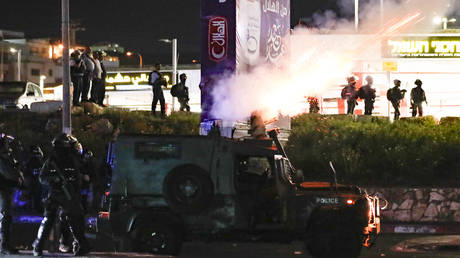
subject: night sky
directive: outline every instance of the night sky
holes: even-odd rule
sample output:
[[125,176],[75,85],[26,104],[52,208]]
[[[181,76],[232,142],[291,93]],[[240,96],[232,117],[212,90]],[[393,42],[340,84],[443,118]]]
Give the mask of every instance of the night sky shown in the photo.
[[[200,0],[70,0],[70,19],[79,21],[86,30],[77,33],[77,41],[82,44],[89,45],[101,42],[111,42],[118,43],[127,49],[140,52],[144,57],[144,63],[150,64],[159,61],[166,63],[170,62],[171,45],[157,41],[161,38],[178,38],[178,43],[180,63],[191,63],[191,59],[199,59],[200,55],[199,51],[200,37],[199,25],[200,19]],[[61,6],[61,0],[2,0],[0,12],[0,29],[25,32],[26,38],[60,38]],[[314,12],[327,9],[337,9],[336,0],[291,0],[291,26],[296,25],[300,17],[310,17]]]

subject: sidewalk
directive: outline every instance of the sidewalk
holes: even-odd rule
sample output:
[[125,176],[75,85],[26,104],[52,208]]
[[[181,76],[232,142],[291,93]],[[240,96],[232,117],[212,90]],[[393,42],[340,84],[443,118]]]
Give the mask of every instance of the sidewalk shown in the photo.
[[403,241],[392,247],[391,250],[394,252],[412,252],[435,251],[460,251],[460,235],[441,235],[439,236],[432,236],[415,238]]

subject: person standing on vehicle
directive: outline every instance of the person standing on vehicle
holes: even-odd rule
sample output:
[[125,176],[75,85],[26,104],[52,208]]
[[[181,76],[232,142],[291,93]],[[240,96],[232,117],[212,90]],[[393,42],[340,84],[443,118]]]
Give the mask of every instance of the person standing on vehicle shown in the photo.
[[82,59],[85,65],[85,71],[83,76],[83,80],[81,96],[81,102],[89,101],[88,100],[88,94],[91,86],[91,82],[93,78],[93,72],[95,68],[95,65],[93,60],[92,53],[90,48],[87,48],[84,53],[82,57]]
[[356,84],[356,80],[354,76],[351,76],[347,78],[347,80],[348,84],[343,88],[341,93],[341,97],[347,101],[347,114],[354,114],[354,109],[357,104],[357,100],[356,102],[357,97]]
[[93,77],[91,89],[91,94],[90,101],[94,103],[98,103],[99,98],[98,94],[100,91],[101,84],[102,80],[102,70],[101,63],[99,59],[100,52],[96,51],[95,53],[94,51],[94,57],[92,60],[94,63]]
[[376,90],[372,87],[373,83],[373,79],[371,76],[367,76],[365,79],[367,82],[367,84],[361,87],[358,91],[358,97],[359,97],[364,100],[365,104],[365,115],[372,115],[372,111],[374,108],[374,104],[376,96]]
[[418,86],[416,87],[415,87],[411,90],[411,94],[410,95],[411,99],[412,117],[415,117],[417,114],[417,110],[420,118],[423,116],[423,111],[422,102],[424,102],[428,105],[426,98],[425,92],[422,88],[422,82],[419,78],[413,83]]
[[163,92],[162,86],[166,87],[167,83],[160,72],[161,68],[161,64],[155,64],[155,66],[153,70],[150,74],[148,80],[149,84],[152,85],[153,91],[153,98],[151,110],[152,110],[152,115],[156,117],[156,106],[159,100],[160,103],[161,109],[161,117],[165,119],[166,113],[165,100]]
[[188,88],[185,84],[187,77],[185,73],[182,73],[180,76],[180,83],[179,83],[174,86],[176,90],[176,95],[180,104],[180,106],[179,110],[181,111],[185,111],[190,112],[190,106],[188,105],[189,97],[189,93]]
[[80,104],[80,98],[82,93],[83,83],[83,78],[86,68],[85,64],[81,58],[81,54],[79,50],[75,50],[71,55],[70,63],[70,67],[71,79],[73,86],[73,106],[79,106]]
[[399,88],[401,84],[401,81],[395,78],[394,83],[394,87],[389,89],[387,92],[387,98],[392,104],[395,110],[394,113],[394,120],[398,120],[400,115],[399,106],[400,108],[400,101],[405,98],[404,97],[405,93],[407,92],[406,90],[402,90]]
[[101,68],[101,78],[99,88],[99,90],[97,94],[98,100],[97,99],[97,104],[101,106],[104,106],[103,101],[104,103],[105,93],[105,88],[106,78],[107,74],[106,69],[103,63],[103,56],[104,56],[103,52],[99,52],[97,59],[99,60]]
[[89,252],[89,246],[84,234],[85,227],[84,220],[84,212],[81,203],[81,183],[83,175],[81,169],[82,164],[81,157],[81,146],[75,137],[63,133],[54,138],[52,143],[54,152],[45,162],[40,172],[40,183],[49,185],[50,189],[45,204],[45,213],[39,229],[37,233],[37,237],[33,244],[33,252],[34,256],[41,256],[43,251],[44,242],[48,237],[53,226],[54,222],[58,215],[59,208],[61,208],[70,227],[74,239],[73,246],[73,251],[75,255],[83,255]]
[[9,145],[8,137],[4,133],[0,133],[0,254],[3,255],[17,254],[18,250],[12,247],[9,242],[10,236],[10,229],[12,221],[11,210],[11,204],[13,197],[14,188],[20,188],[23,184],[23,179],[15,161],[12,155],[12,150]]

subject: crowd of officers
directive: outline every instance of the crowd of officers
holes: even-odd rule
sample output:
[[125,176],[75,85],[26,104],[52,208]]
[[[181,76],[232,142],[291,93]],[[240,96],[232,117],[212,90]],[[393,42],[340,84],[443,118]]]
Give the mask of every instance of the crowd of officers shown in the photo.
[[[80,102],[86,102],[90,101],[104,107],[105,89],[106,70],[103,61],[103,52],[98,51],[93,52],[88,48],[83,51],[77,50],[71,53],[70,66],[71,79],[73,86],[73,98],[72,102],[73,106],[80,106]],[[88,100],[88,94],[90,94],[90,98]]]
[[[370,75],[365,78],[367,83],[357,90],[356,89],[356,80],[354,76],[347,77],[347,85],[344,86],[341,92],[341,96],[347,103],[347,114],[354,114],[355,105],[358,105],[357,99],[359,98],[363,99],[365,104],[364,113],[366,115],[371,115],[374,108],[374,104],[376,96],[376,92],[375,88],[372,88],[373,83],[373,79]],[[418,79],[413,83],[417,86],[411,89],[410,98],[412,113],[412,117],[419,116],[423,116],[423,108],[422,106],[423,102],[427,102],[425,93],[421,86],[422,86],[422,81]],[[391,102],[394,109],[394,120],[398,120],[400,116],[400,112],[399,109],[401,100],[405,97],[406,90],[400,89],[401,81],[395,78],[394,82],[394,86],[387,91],[387,99]]]
[[95,160],[90,151],[85,151],[75,137],[65,134],[60,134],[53,139],[52,143],[53,151],[46,159],[39,146],[32,146],[29,151],[25,151],[20,141],[11,136],[0,133],[0,256],[19,253],[10,243],[12,216],[11,212],[14,192],[20,190],[21,194],[28,193],[30,205],[33,210],[43,212],[44,217],[38,230],[36,238],[32,245],[34,256],[42,256],[44,245],[55,225],[60,233],[59,242],[59,251],[64,252],[72,252],[76,255],[83,255],[89,252],[90,248],[84,234],[85,226],[85,214],[88,210],[87,192],[91,181],[93,196],[92,207],[96,210],[106,189],[104,169],[95,170]]
[[[71,54],[70,64],[71,80],[73,84],[73,98],[72,102],[73,106],[80,106],[80,103],[89,101],[104,107],[105,89],[105,82],[107,74],[103,61],[104,53],[99,51],[93,52],[89,48],[83,51],[77,50]],[[155,64],[153,71],[149,73],[148,84],[152,86],[153,94],[152,106],[151,108],[153,116],[156,116],[156,107],[159,101],[161,115],[162,119],[166,117],[166,107],[165,98],[163,92],[163,87],[167,87],[167,82],[161,72],[161,64]],[[179,76],[180,82],[173,86],[170,91],[172,96],[177,98],[180,104],[180,111],[190,112],[190,107],[188,103],[189,99],[189,93],[188,89],[185,85],[187,77],[185,73]],[[90,98],[87,97],[90,93]]]

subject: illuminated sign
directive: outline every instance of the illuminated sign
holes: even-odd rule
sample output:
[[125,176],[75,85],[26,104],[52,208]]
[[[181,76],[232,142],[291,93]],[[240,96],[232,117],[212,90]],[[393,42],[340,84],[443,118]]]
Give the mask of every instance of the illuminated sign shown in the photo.
[[383,62],[382,66],[383,70],[384,71],[388,71],[392,72],[397,71],[397,62]]
[[427,37],[423,38],[419,37],[411,37],[407,38],[402,38],[388,39],[383,41],[382,46],[383,57],[390,58],[460,58],[460,37]]
[[208,44],[209,52],[209,56],[212,61],[219,62],[227,58],[227,54],[228,36],[227,21],[225,17],[216,16],[209,20]]
[[[131,86],[148,85],[148,79],[150,72],[112,72],[114,73],[108,72],[106,79],[106,85],[107,89],[114,89],[118,85]],[[164,78],[167,82],[168,86],[171,86],[171,82],[172,72],[162,72]]]

